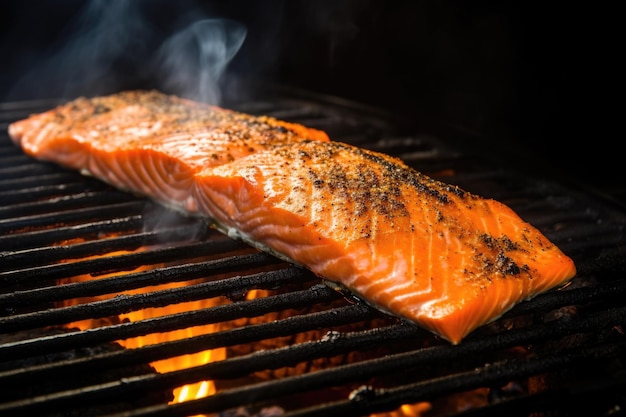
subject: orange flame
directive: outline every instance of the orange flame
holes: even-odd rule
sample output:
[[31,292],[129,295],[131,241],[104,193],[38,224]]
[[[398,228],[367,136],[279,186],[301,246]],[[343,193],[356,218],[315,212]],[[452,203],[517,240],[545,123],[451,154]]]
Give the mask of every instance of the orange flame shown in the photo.
[[[221,329],[215,324],[187,328],[168,332],[151,334],[117,341],[122,346],[129,349],[183,339],[216,332]],[[218,348],[161,360],[149,363],[158,373],[165,373],[201,365],[216,361],[226,359],[226,348]],[[158,308],[150,308],[123,314],[118,317],[119,322],[129,321],[134,322],[163,316],[212,307],[219,303],[219,299],[208,299],[181,303]],[[213,381],[207,380],[178,387],[173,390],[173,400],[169,403],[179,403],[212,395],[217,391]],[[406,404],[392,412],[373,414],[369,417],[422,417],[432,408],[430,403],[424,402],[410,405]],[[59,282],[64,283],[87,281],[95,279],[104,279],[127,273],[133,273],[153,269],[164,265],[141,266],[133,270],[100,275],[95,278],[89,274],[70,277]],[[105,325],[107,320],[97,319],[89,319],[66,324],[67,327],[84,330]],[[149,290],[142,289],[127,291],[122,294],[138,294],[150,291],[155,291],[180,287],[199,282],[196,280],[192,282],[169,283],[151,287]],[[68,306],[110,298],[117,294],[86,298],[84,299],[73,299],[64,301],[63,306]],[[267,290],[249,290],[246,295],[246,299],[250,300],[269,295]],[[104,255],[91,257],[86,259],[101,257],[112,257],[130,253],[126,251],[117,251]],[[146,250],[146,248],[140,248],[136,251]]]
[[421,402],[414,404],[407,404],[403,405],[396,410],[392,412],[371,414],[370,417],[423,417],[425,412],[426,413],[432,409],[431,403],[427,402]]
[[[213,324],[182,329],[164,333],[154,333],[134,338],[118,341],[121,345],[129,349],[137,348],[143,346],[194,337],[200,335],[216,332],[219,328]],[[164,373],[196,366],[224,359],[226,355],[226,348],[218,348],[157,361],[150,364],[160,373]],[[218,302],[214,300],[200,300],[172,305],[160,308],[154,308],[132,312],[120,316],[121,320],[135,321],[153,318],[176,313],[201,309],[213,306]],[[174,402],[183,402],[187,400],[202,398],[215,393],[215,384],[211,381],[203,381],[193,384],[187,384],[174,390]],[[186,283],[177,283],[161,286],[157,289],[173,288],[186,285]]]
[[[162,333],[155,333],[123,340],[116,341],[128,350],[154,344],[183,339],[219,331],[217,325],[204,325]],[[226,348],[218,348],[211,350],[193,353],[149,363],[159,374],[201,365],[211,362],[224,359],[226,355]],[[129,321],[133,322],[162,316],[211,307],[218,304],[218,299],[209,299],[176,304],[158,308],[150,308],[119,315],[119,321]],[[216,390],[213,381],[201,381],[193,384],[189,384],[176,388],[173,393],[174,398],[170,403],[177,403],[208,396],[214,394]],[[66,324],[66,327],[78,328],[82,330],[102,326],[104,320],[90,319]],[[75,305],[86,302],[92,302],[111,297],[115,295],[102,296],[85,299],[75,299],[64,301],[63,306]],[[145,271],[162,265],[140,267],[131,271],[118,272],[98,276],[97,279],[104,279],[126,273]],[[154,291],[190,285],[189,281],[188,282],[170,283],[152,287],[148,291]],[[80,275],[62,280],[60,283],[78,282],[91,280],[95,278],[90,275]],[[124,255],[127,251],[117,251],[97,257]],[[125,292],[122,294],[138,294],[147,291],[139,289]],[[145,247],[137,250],[145,250]]]

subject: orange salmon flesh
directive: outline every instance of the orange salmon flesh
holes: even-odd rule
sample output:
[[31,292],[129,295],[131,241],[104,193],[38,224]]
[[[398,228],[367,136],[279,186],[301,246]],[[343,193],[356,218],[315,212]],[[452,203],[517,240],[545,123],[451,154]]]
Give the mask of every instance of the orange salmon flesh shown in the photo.
[[417,324],[456,345],[477,328],[495,320],[518,303],[568,282],[576,273],[574,262],[535,228],[502,203],[480,197],[417,172],[398,159],[329,139],[322,131],[268,117],[253,116],[153,91],[127,91],[104,97],[81,98],[9,125],[10,138],[30,156],[81,171],[127,191],[147,196],[163,204],[186,213],[210,218],[219,230],[308,269],[324,279],[353,292],[374,307]]

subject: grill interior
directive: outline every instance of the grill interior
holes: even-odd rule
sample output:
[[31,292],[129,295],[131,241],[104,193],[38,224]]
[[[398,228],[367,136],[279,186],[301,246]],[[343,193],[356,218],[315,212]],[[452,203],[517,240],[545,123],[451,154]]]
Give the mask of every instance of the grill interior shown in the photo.
[[[570,285],[518,305],[499,320],[476,331],[458,346],[452,346],[418,327],[381,314],[349,295],[330,289],[311,273],[283,262],[212,230],[201,219],[187,218],[98,181],[28,157],[11,144],[5,130],[10,122],[53,106],[57,101],[1,102],[0,106],[0,387],[0,415],[101,416],[182,416],[202,414],[224,416],[358,416],[386,412],[418,416],[418,407],[399,409],[404,404],[428,403],[426,415],[573,415],[583,410],[593,415],[616,415],[626,407],[626,348],[625,209],[619,204],[570,185],[505,169],[451,148],[440,138],[424,134],[415,126],[382,112],[339,100],[276,87],[252,97],[224,103],[227,107],[253,114],[264,114],[326,130],[333,139],[398,156],[420,171],[473,192],[502,201],[540,229],[576,262],[579,274]],[[204,363],[165,372],[155,370],[154,362],[207,350],[220,351],[222,355]],[[126,349],[119,341],[210,325],[213,331]],[[215,394],[168,405],[175,387],[207,380],[215,382]],[[132,321],[125,314],[192,302],[194,307]],[[80,330],[70,323],[90,321],[89,330]]]

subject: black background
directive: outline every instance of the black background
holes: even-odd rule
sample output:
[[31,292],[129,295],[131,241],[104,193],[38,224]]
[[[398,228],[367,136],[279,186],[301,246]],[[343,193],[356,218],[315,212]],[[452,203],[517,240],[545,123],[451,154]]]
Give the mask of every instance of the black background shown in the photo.
[[[101,94],[128,88],[148,88],[173,89],[162,81],[164,68],[154,63],[154,53],[171,35],[204,18],[230,18],[248,30],[244,43],[228,67],[228,73],[301,87],[312,91],[344,97],[406,115],[427,131],[446,126],[449,139],[462,147],[531,173],[544,172],[589,185],[604,192],[623,193],[624,185],[621,120],[621,34],[618,9],[591,3],[464,1],[300,1],[214,1],[114,0],[98,2],[26,0],[0,3],[0,102],[31,98]],[[82,57],[66,59],[81,33],[94,44],[81,44]],[[106,36],[94,36],[94,30],[109,31]],[[189,64],[181,73],[194,70]]]

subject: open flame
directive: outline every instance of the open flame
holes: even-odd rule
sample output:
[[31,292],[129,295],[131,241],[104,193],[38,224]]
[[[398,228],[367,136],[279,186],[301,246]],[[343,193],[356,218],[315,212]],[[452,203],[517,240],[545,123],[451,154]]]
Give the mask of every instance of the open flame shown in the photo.
[[[122,346],[129,349],[183,339],[219,331],[218,325],[212,324],[185,328],[185,329],[162,333],[152,333],[147,335],[116,341]],[[218,348],[191,354],[187,354],[150,363],[155,370],[160,373],[165,373],[201,365],[226,358],[226,348]],[[151,308],[123,314],[118,317],[119,322],[129,321],[133,322],[215,306],[220,302],[217,298],[180,303],[158,308]],[[205,397],[214,394],[216,390],[214,382],[208,380],[177,387],[173,392],[174,398],[170,403],[177,403]],[[103,326],[107,320],[97,319],[89,319],[66,324],[66,327],[83,330]],[[146,271],[163,265],[153,265],[140,267],[130,271],[116,272],[97,276],[97,279],[105,279],[121,274]],[[86,299],[74,299],[63,301],[62,306],[76,305],[86,302],[92,302],[111,297],[115,295],[93,297]],[[149,291],[155,291],[175,288],[192,284],[194,282],[179,282],[150,287]],[[93,276],[87,274],[64,279],[59,283],[66,283],[93,280]],[[125,254],[130,252],[124,251],[117,251],[98,257],[111,257]],[[121,293],[125,294],[135,294],[146,293],[145,288]],[[136,251],[144,250],[147,248],[140,248]]]
[[[89,319],[66,324],[66,327],[83,330],[103,326],[110,322],[135,322],[190,311],[213,307],[221,303],[220,298],[213,298],[174,304],[163,307],[145,309],[122,314],[109,320],[105,319]],[[116,341],[122,346],[128,349],[135,349],[145,346],[168,342],[216,332],[222,330],[219,324],[209,324],[161,333],[152,333],[141,336]],[[223,347],[156,361],[149,364],[159,373],[166,373],[188,368],[226,359],[227,349]],[[174,388],[173,393],[173,398],[169,403],[178,403],[210,396],[216,393],[216,387],[213,381],[206,380]],[[411,405],[404,405],[397,410],[389,413],[374,414],[370,417],[420,417],[431,408],[428,402]],[[152,265],[139,267],[133,270],[115,272],[101,275],[95,277],[88,274],[75,276],[61,280],[60,284],[110,278],[118,275],[139,272],[161,267],[166,265]],[[129,295],[161,290],[176,288],[200,282],[201,280],[175,282],[129,291],[122,293]],[[109,298],[118,294],[110,294],[95,297],[71,299],[63,302],[63,306],[70,306]],[[249,300],[267,296],[269,291],[254,289],[247,292],[245,298]],[[89,257],[83,260],[99,257],[108,257],[121,256],[132,252],[126,251],[116,251],[107,254]],[[144,251],[149,249],[141,247],[136,251]]]
[[370,417],[421,417],[432,408],[429,402],[423,402],[411,405],[407,404],[403,405],[395,411],[386,413],[379,413],[370,415]]
[[[111,323],[134,322],[213,307],[223,303],[219,297],[179,303],[157,308],[149,308],[122,314],[111,318],[94,318],[68,323],[64,326],[83,330],[105,326]],[[224,330],[220,324],[211,324],[184,328],[179,330],[151,334],[115,341],[126,349],[132,349],[209,334]],[[223,347],[151,362],[150,365],[159,373],[168,373],[226,359],[228,350]],[[206,397],[215,394],[218,389],[212,380],[205,380],[177,387],[172,391],[173,397],[169,404],[178,403]],[[422,402],[415,404],[406,404],[391,412],[373,414],[369,417],[426,417],[433,408],[430,402]],[[60,280],[59,284],[105,279],[120,275],[146,271],[166,266],[165,264],[141,266],[132,270],[119,271],[95,276],[88,274],[80,275]],[[204,279],[198,279],[189,281],[173,282],[124,292],[120,294],[131,295],[176,288],[199,283]],[[94,302],[114,297],[118,294],[108,294],[93,297],[69,299],[63,302],[62,307]],[[134,251],[117,251],[101,255],[91,256],[80,260],[120,256],[136,252],[150,250],[150,247],[141,247]],[[269,290],[253,289],[246,293],[245,299],[250,300],[269,296]]]
[[[160,373],[165,373],[177,370],[184,369],[224,359],[226,355],[226,348],[218,348],[157,361],[150,364]],[[143,336],[117,341],[123,346],[129,349],[138,348],[143,346],[188,338],[204,334],[212,333],[218,330],[218,325],[210,325],[198,326],[165,333],[154,333]],[[182,303],[159,308],[153,308],[131,312],[120,316],[121,321],[127,320],[131,322],[210,307],[217,304],[217,300],[209,299]],[[203,381],[193,384],[188,384],[174,389],[174,403],[201,398],[214,394],[216,390],[213,381]],[[167,289],[187,285],[186,283],[169,283],[154,289]]]

